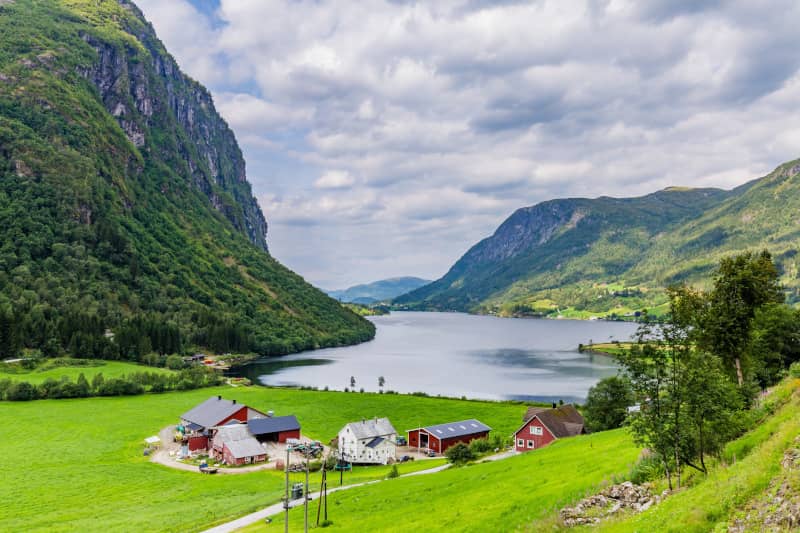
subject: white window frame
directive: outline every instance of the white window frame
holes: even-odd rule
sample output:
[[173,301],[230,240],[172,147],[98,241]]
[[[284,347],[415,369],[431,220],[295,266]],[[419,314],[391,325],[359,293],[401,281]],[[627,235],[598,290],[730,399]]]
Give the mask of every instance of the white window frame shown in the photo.
[[533,449],[534,447],[534,441],[532,440],[528,440],[527,443],[527,448],[529,449]]
[[531,435],[543,436],[543,428],[539,426],[531,425],[529,429]]
[[521,448],[524,448],[525,446],[525,440],[523,439],[518,439],[517,442],[517,446]]

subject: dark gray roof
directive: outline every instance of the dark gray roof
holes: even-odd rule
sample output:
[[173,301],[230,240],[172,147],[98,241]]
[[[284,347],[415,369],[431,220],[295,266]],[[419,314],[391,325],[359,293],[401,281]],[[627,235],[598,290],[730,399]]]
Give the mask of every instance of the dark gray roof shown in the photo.
[[247,424],[250,431],[253,435],[259,435],[296,430],[300,430],[300,424],[294,415],[287,416],[250,419]]
[[385,440],[383,437],[376,437],[368,443],[365,445],[370,448],[374,448],[379,445],[379,444]]
[[440,439],[452,438],[490,431],[490,427],[474,419],[469,419],[461,421],[429,426],[422,428],[432,435]]
[[218,425],[227,418],[246,406],[235,402],[235,400],[230,400],[222,399],[218,396],[214,396],[203,402],[181,416],[182,419],[200,426],[206,428]]

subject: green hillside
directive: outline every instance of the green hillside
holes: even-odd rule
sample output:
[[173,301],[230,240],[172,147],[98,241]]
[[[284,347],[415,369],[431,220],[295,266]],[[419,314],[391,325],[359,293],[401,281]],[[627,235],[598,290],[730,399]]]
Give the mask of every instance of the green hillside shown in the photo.
[[53,356],[65,351],[83,357],[134,358],[150,350],[169,352],[195,345],[218,351],[247,351],[275,354],[365,341],[375,335],[373,326],[305,282],[269,256],[265,240],[267,225],[245,177],[245,164],[233,133],[216,111],[210,93],[198,83],[182,74],[138,9],[126,0],[16,0],[0,2],[0,228],[0,357],[14,355],[27,346]]
[[509,315],[585,316],[589,314],[631,315],[634,311],[661,305],[665,300],[662,288],[680,281],[703,285],[721,257],[743,251],[766,248],[773,253],[791,302],[797,301],[800,284],[795,258],[800,245],[800,235],[795,214],[800,206],[800,160],[784,164],[769,175],[732,190],[671,188],[638,198],[557,199],[518,210],[498,228],[494,235],[473,246],[443,278],[395,300],[396,305],[415,309],[458,310]]

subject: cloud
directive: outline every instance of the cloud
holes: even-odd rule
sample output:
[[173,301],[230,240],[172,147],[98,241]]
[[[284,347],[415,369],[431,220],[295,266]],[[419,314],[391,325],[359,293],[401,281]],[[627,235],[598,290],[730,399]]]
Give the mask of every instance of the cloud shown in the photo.
[[314,182],[314,186],[319,189],[344,189],[349,188],[356,183],[355,179],[348,171],[328,170],[319,179]]
[[[367,4],[313,0],[176,0],[169,2],[141,0],[139,4],[183,69],[212,89],[217,106],[239,137],[248,163],[248,175],[270,222],[270,248],[278,258],[319,284],[337,286],[392,275],[439,276],[476,241],[487,235],[515,209],[554,197],[644,194],[669,185],[735,186],[795,157],[800,136],[800,58],[794,21],[800,19],[800,4],[779,0],[768,7],[744,0],[638,2],[634,0],[522,1],[444,0],[437,2],[376,1]],[[296,243],[314,244],[318,253],[310,254]]]

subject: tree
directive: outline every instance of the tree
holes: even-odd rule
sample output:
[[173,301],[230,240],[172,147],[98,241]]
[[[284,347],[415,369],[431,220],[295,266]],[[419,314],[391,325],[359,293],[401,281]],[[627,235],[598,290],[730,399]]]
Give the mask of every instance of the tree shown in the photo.
[[378,385],[381,390],[382,390],[385,384],[385,380],[384,376],[379,376],[378,381]]
[[356,384],[356,380],[354,376],[351,376],[350,379],[350,386],[352,390],[354,388]]
[[610,376],[602,380],[589,390],[584,410],[586,416],[587,428],[591,431],[600,431],[618,428],[624,423],[627,415],[627,408],[634,403],[630,380],[623,376]]
[[700,342],[705,349],[721,358],[734,371],[739,386],[743,387],[745,376],[742,360],[748,349],[751,339],[751,325],[758,309],[766,304],[783,303],[785,298],[779,282],[778,272],[767,250],[756,254],[749,252],[732,257],[722,259],[718,268],[714,275],[714,286],[708,297],[708,304],[706,312],[702,318]]
[[761,387],[765,388],[779,380],[783,375],[785,370],[794,362],[800,360],[800,312],[786,305],[768,304],[758,309],[755,314],[752,325],[749,355],[755,376]]

